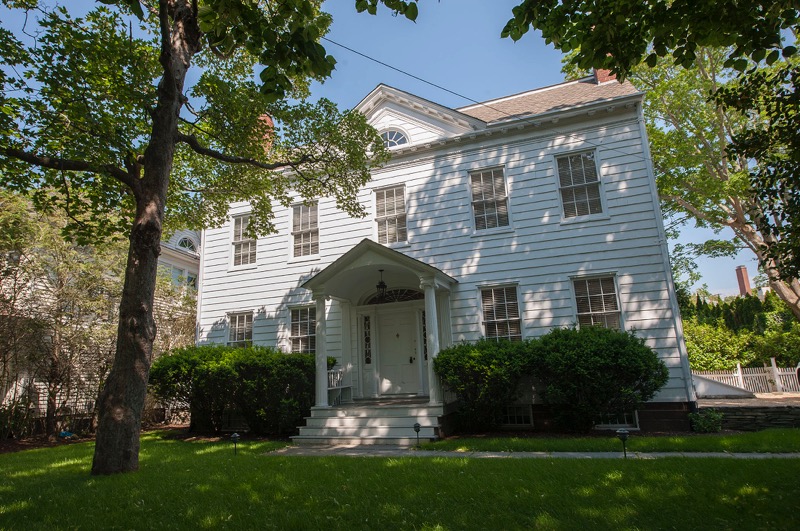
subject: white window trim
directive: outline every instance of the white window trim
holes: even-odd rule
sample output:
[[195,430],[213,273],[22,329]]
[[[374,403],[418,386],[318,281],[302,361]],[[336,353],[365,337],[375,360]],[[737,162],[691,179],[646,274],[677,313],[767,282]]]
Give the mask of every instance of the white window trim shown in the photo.
[[[236,346],[240,341],[231,341],[231,334],[233,327],[232,318],[236,316],[243,316],[250,315],[251,319],[250,337],[250,345],[254,344],[255,318],[255,312],[252,310],[243,310],[239,311],[234,311],[226,313],[227,329],[226,345],[231,346]],[[241,341],[249,341],[245,339]]]
[[244,212],[230,216],[230,225],[228,233],[229,245],[229,272],[236,271],[242,271],[256,269],[258,266],[258,239],[253,239],[256,245],[256,258],[255,262],[246,264],[234,265],[235,261],[235,244],[234,240],[235,234],[235,219],[253,215],[249,212]]
[[320,221],[320,215],[321,209],[319,200],[315,200],[317,207],[317,223],[318,245],[318,253],[299,256],[294,256],[294,236],[293,232],[294,222],[294,210],[296,206],[309,206],[301,201],[297,201],[291,204],[288,209],[288,256],[287,263],[292,264],[298,263],[319,261],[321,257],[322,243],[322,225]]
[[[313,304],[298,304],[287,307],[286,322],[288,325],[286,328],[286,353],[292,353],[292,341],[295,336],[292,335],[292,312],[296,310],[310,310],[312,309],[316,311],[316,306]],[[316,351],[316,313],[315,314],[315,326],[312,334],[315,338],[315,353]]]
[[[511,189],[508,168],[505,164],[497,164],[499,165],[478,166],[470,168],[466,171],[466,191],[469,204],[470,220],[472,230],[471,237],[478,237],[490,235],[507,234],[514,232],[514,219],[511,201]],[[483,229],[477,229],[476,214],[473,203],[473,198],[471,182],[472,173],[497,170],[502,170],[506,196],[506,200],[508,212],[508,225]]]
[[482,332],[482,337],[486,339],[493,339],[488,336],[485,324],[483,309],[482,291],[487,289],[510,288],[515,288],[516,293],[520,324],[520,341],[526,340],[525,327],[525,306],[519,284],[512,282],[501,282],[503,283],[481,284],[477,286],[476,297],[478,313],[479,325]]
[[580,328],[577,304],[577,297],[574,285],[574,280],[587,280],[605,278],[610,276],[613,280],[617,298],[617,302],[619,306],[620,331],[626,331],[625,318],[625,307],[619,287],[619,277],[617,271],[607,271],[609,272],[596,273],[581,275],[573,275],[569,277],[569,288],[571,296],[571,303],[573,310],[573,322],[576,328]]
[[406,236],[406,240],[403,241],[381,244],[387,247],[395,249],[400,248],[410,247],[411,243],[411,236],[409,228],[409,211],[408,206],[406,184],[401,182],[396,184],[384,185],[371,189],[373,212],[372,220],[374,241],[380,243],[379,240],[377,204],[377,193],[386,190],[402,187],[406,221],[405,224]]
[[382,135],[387,132],[392,131],[396,131],[404,135],[406,139],[406,143],[394,146],[388,147],[387,145],[387,149],[392,150],[399,150],[407,148],[412,145],[412,138],[404,128],[393,125],[391,125],[382,129],[378,133],[383,141]]
[[[560,225],[585,222],[590,221],[598,221],[611,219],[610,218],[606,196],[605,183],[602,160],[599,155],[599,150],[591,148],[586,149],[574,149],[557,152],[553,154],[552,158],[553,178],[556,188],[557,202],[558,200],[560,215]],[[564,207],[559,176],[558,163],[559,158],[583,154],[586,153],[593,153],[599,185],[599,192],[602,211],[601,213],[580,216],[566,217]]]

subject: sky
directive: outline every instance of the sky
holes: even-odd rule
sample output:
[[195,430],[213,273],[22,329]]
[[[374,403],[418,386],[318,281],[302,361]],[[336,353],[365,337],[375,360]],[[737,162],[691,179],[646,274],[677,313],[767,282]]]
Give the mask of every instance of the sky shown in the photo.
[[[325,0],[323,9],[333,15],[333,23],[324,46],[337,60],[336,70],[328,81],[312,84],[312,99],[328,98],[343,108],[352,108],[381,82],[449,107],[459,107],[562,82],[564,77],[560,70],[562,54],[546,44],[538,32],[531,31],[518,42],[500,38],[500,32],[511,15],[511,9],[522,0],[420,0],[419,19],[414,23],[402,17],[394,16],[382,5],[376,16],[356,12],[353,0]],[[743,251],[734,259],[697,259],[698,269],[703,278],[695,287],[706,284],[711,294],[732,295],[739,293],[734,269],[739,265],[747,266],[751,279],[757,274],[757,263],[751,252]],[[710,231],[688,228],[683,231],[681,243],[700,242],[715,236]],[[87,0],[72,0],[63,4],[85,9],[93,4]],[[716,237],[731,238],[733,232],[727,231]],[[374,58],[385,66],[364,57],[359,53]],[[385,64],[408,73],[403,74]],[[12,27],[16,21],[7,20]]]
[[[419,17],[415,24],[402,17],[396,17],[383,7],[376,16],[354,11],[354,0],[326,0],[322,8],[334,17],[328,39],[443,88],[438,88],[370,60],[330,42],[322,43],[338,61],[332,77],[323,84],[315,83],[312,87],[312,98],[328,98],[344,108],[352,108],[381,82],[449,107],[459,107],[562,82],[561,53],[546,43],[538,32],[531,31],[518,42],[500,38],[500,32],[511,15],[511,9],[521,0],[420,0]],[[736,258],[699,258],[696,263],[702,278],[695,288],[706,284],[710,292],[725,296],[739,294],[735,268],[741,264],[747,267],[752,284],[757,271],[757,261],[751,251],[742,251]],[[717,236],[711,231],[689,227],[682,230],[681,243],[698,243],[710,238],[732,238],[733,234],[728,228]]]

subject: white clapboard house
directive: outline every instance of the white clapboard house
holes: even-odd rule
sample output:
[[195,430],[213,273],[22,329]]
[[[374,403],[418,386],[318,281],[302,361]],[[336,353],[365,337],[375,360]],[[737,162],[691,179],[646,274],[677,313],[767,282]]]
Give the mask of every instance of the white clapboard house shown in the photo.
[[[519,339],[540,336],[553,328],[592,324],[637,331],[670,367],[670,382],[647,406],[625,418],[608,422],[647,429],[684,427],[694,396],[668,260],[667,248],[642,115],[642,93],[600,71],[589,77],[456,109],[449,108],[389,86],[379,85],[356,106],[380,133],[394,156],[359,194],[370,216],[352,220],[329,199],[274,210],[280,233],[253,240],[243,234],[248,221],[248,203],[231,204],[229,224],[203,233],[200,279],[199,322],[201,343],[260,344],[317,354],[316,404],[298,441],[354,440],[362,442],[411,441],[416,435],[412,425],[419,422],[421,438],[440,436],[452,398],[440,387],[431,362],[444,347],[485,337]],[[548,419],[530,392],[518,405],[509,407],[504,423],[511,426],[546,427]],[[339,360],[331,372],[324,362],[329,355]]]

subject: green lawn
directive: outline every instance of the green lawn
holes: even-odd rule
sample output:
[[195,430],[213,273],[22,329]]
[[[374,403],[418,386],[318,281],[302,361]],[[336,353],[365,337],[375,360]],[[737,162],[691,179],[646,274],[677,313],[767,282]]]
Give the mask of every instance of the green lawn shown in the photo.
[[[727,435],[719,434],[698,435],[692,434],[669,436],[640,436],[634,431],[627,442],[628,450],[634,452],[711,452],[752,453],[756,452],[775,453],[787,453],[800,452],[800,429],[772,429],[762,431]],[[455,438],[423,444],[425,450],[463,451],[554,452],[620,452],[622,447],[614,432],[610,432],[605,436],[578,437],[572,438],[536,437],[477,437]]]
[[143,436],[140,472],[110,477],[89,477],[92,443],[0,455],[0,529],[381,529],[800,529],[800,459],[748,460],[671,458],[658,460],[594,460],[423,458],[284,457],[266,453],[282,444],[243,441],[235,457],[230,443],[192,442],[164,439],[153,433]]

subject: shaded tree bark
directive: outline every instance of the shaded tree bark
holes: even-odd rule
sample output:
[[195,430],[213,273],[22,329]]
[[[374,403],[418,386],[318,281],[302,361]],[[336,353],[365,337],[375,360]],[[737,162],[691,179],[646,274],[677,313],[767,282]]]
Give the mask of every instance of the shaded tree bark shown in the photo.
[[[122,298],[115,359],[99,399],[98,427],[92,474],[108,474],[138,470],[139,437],[156,326],[152,316],[160,245],[169,178],[173,163],[180,111],[184,101],[183,90],[186,73],[193,57],[200,49],[200,34],[195,7],[187,0],[159,0],[159,15],[161,38],[160,62],[163,68],[163,75],[158,86],[158,105],[151,112],[153,122],[149,143],[141,161],[131,162],[128,169],[134,178],[130,183],[136,202],[136,213],[131,231],[129,252]],[[143,168],[143,176],[137,178]]]

